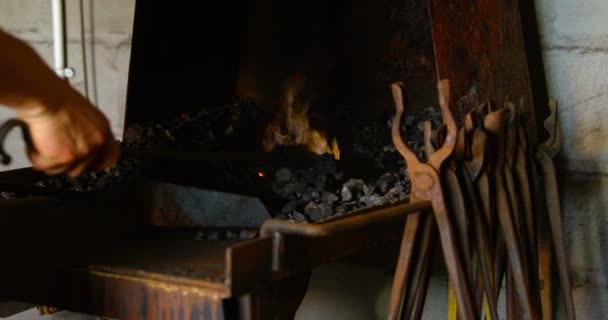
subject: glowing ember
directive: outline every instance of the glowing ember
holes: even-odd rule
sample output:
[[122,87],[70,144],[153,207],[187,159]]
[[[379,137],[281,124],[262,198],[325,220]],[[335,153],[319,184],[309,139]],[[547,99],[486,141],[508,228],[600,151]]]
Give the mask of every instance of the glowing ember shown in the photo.
[[256,174],[260,177],[264,177],[265,176],[263,172],[259,172]]
[[303,145],[310,151],[321,155],[325,153],[332,154],[336,160],[340,160],[340,152],[337,141],[334,136],[330,145],[324,132],[314,128],[311,128],[308,117],[309,104],[297,104],[295,99],[304,82],[301,77],[294,77],[286,89],[284,95],[281,105],[281,109],[276,118],[266,127],[262,145],[265,151],[270,152],[277,146],[284,145]]

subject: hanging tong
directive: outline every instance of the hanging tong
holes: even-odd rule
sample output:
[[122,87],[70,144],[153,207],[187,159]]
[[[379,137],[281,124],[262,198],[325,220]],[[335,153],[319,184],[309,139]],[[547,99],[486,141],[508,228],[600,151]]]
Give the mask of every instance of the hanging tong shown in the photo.
[[26,144],[29,149],[34,149],[34,147],[29,130],[27,124],[23,121],[19,119],[14,118],[8,120],[0,126],[0,162],[4,165],[9,165],[12,161],[12,157],[6,152],[5,145],[6,138],[12,129],[17,127],[21,129],[23,138]]
[[549,103],[550,115],[544,122],[544,127],[549,133],[549,137],[547,141],[539,145],[536,154],[537,159],[540,165],[544,179],[545,196],[547,212],[550,224],[553,243],[558,270],[560,284],[566,310],[567,319],[571,320],[575,319],[575,313],[572,296],[572,290],[564,246],[562,220],[561,222],[561,210],[555,170],[552,159],[558,152],[561,146],[562,138],[557,116],[557,100],[551,99]]
[[[448,213],[444,194],[441,186],[440,171],[443,163],[453,152],[456,142],[456,125],[449,107],[449,80],[443,80],[438,83],[439,102],[447,132],[443,145],[430,157],[426,163],[421,162],[416,155],[406,144],[401,136],[400,127],[404,106],[401,84],[393,84],[391,88],[396,109],[396,114],[393,120],[392,129],[392,137],[396,148],[405,159],[411,178],[412,188],[410,201],[430,201],[432,205],[439,232],[443,252],[449,275],[453,281],[458,304],[458,314],[463,319],[477,319],[466,271],[462,260],[452,219]],[[404,255],[411,257],[411,251],[414,242],[404,242],[402,244],[397,272],[393,285],[391,304],[389,310],[389,319],[396,319],[402,300],[402,293],[405,286],[403,272],[408,271],[412,261],[405,261]],[[418,213],[418,219],[409,219],[413,216],[408,216],[404,233],[404,238],[411,238],[411,232],[417,234],[420,226],[420,218]],[[409,267],[405,270],[400,269],[405,262]]]

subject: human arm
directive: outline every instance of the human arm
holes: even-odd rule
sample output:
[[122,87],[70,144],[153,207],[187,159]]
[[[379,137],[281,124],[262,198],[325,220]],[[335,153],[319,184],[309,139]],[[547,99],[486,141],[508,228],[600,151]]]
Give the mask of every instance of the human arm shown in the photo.
[[0,104],[15,109],[19,118],[28,124],[34,148],[27,151],[34,168],[51,175],[65,173],[75,177],[88,170],[101,171],[115,162],[119,156],[119,146],[113,137],[107,120],[104,115],[66,81],[58,77],[29,45],[14,37],[0,30]]

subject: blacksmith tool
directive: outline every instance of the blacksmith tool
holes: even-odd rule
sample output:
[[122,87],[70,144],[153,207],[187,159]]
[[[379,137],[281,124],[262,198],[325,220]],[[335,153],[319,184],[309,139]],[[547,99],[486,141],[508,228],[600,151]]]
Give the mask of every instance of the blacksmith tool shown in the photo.
[[518,240],[516,227],[513,218],[511,204],[507,192],[504,174],[505,163],[506,159],[505,154],[505,128],[507,113],[507,109],[503,108],[498,110],[489,112],[485,117],[484,122],[484,126],[495,147],[496,160],[494,170],[494,182],[496,195],[498,218],[506,246],[508,255],[510,270],[514,273],[513,277],[520,304],[527,319],[539,319],[536,306],[532,302],[532,295],[527,284],[524,263]]
[[29,148],[33,148],[33,145],[30,134],[29,129],[26,123],[19,119],[14,118],[8,120],[0,126],[0,162],[4,165],[9,165],[12,161],[12,157],[6,152],[4,144],[7,136],[13,128],[17,127],[21,129],[24,141]]
[[561,133],[557,117],[557,103],[553,98],[549,104],[551,114],[544,122],[545,129],[549,132],[549,139],[544,143],[539,145],[536,154],[537,159],[543,174],[544,182],[546,205],[547,212],[550,224],[554,250],[558,269],[560,284],[566,310],[567,319],[571,320],[575,319],[575,313],[572,296],[572,289],[569,274],[564,245],[560,202],[554,165],[552,159],[558,152],[561,146]]
[[486,153],[487,141],[487,136],[483,129],[474,124],[474,117],[469,113],[466,118],[464,135],[466,151],[463,155],[464,157],[461,168],[466,198],[469,205],[473,228],[475,237],[474,241],[477,252],[478,260],[478,279],[481,278],[480,283],[485,290],[486,304],[479,303],[478,306],[486,305],[486,315],[489,312],[491,319],[499,319],[494,293],[497,289],[494,280],[493,261],[490,238],[487,223],[484,218],[480,196],[475,184],[476,180],[480,177],[486,166],[487,157]]
[[[430,278],[430,274],[427,269],[434,251],[436,235],[436,224],[433,216],[428,214],[423,217],[424,221],[420,237],[421,238],[415,268],[413,271],[412,280],[407,283],[407,290],[404,295],[405,297],[405,303],[402,309],[401,316],[402,319],[412,319],[416,320],[416,314],[421,315],[421,310],[417,310],[422,308],[426,299],[426,291]],[[436,150],[432,143],[432,130],[430,121],[424,121],[424,154],[428,160]]]
[[[523,126],[526,120],[523,107],[523,101],[521,101],[519,109],[513,104],[509,102],[506,107],[510,114],[508,128],[509,133],[507,143],[508,152],[512,152],[505,164],[508,169],[504,172],[512,181],[510,186],[512,198],[514,216],[519,219],[519,233],[521,237],[520,245],[523,250],[523,258],[525,262],[526,270],[526,274],[532,295],[533,303],[536,306],[541,306],[541,301],[538,272],[538,263],[535,216],[532,210],[532,206],[529,181],[527,171],[527,162],[526,157],[531,157],[527,153],[527,138],[523,132]],[[542,315],[542,308],[536,307],[539,317]]]
[[[511,102],[506,102],[505,108],[508,114],[505,129],[505,157],[503,174],[516,234],[518,237],[524,271],[523,276],[526,277],[526,283],[528,286],[532,301],[532,305],[536,307],[536,311],[539,318],[541,314],[540,305],[540,297],[538,287],[537,268],[536,264],[532,259],[532,250],[530,247],[528,229],[522,207],[523,202],[520,188],[516,188],[515,167],[515,162],[519,151],[518,144],[518,112],[515,106]],[[511,299],[514,303],[511,309],[516,316],[521,310],[516,304],[516,299]],[[509,281],[514,281],[512,274]],[[512,282],[509,288],[513,288],[514,284]]]
[[[396,114],[393,120],[392,129],[392,137],[396,148],[405,159],[410,173],[412,185],[411,201],[431,201],[438,228],[445,261],[450,276],[453,281],[458,303],[458,312],[461,319],[477,319],[465,266],[462,262],[461,250],[458,245],[453,223],[447,209],[440,178],[441,165],[453,152],[456,142],[456,125],[449,107],[449,80],[443,80],[438,83],[439,100],[444,122],[447,127],[447,134],[443,145],[424,163],[419,160],[416,155],[406,144],[401,136],[400,126],[404,108],[402,89],[400,84],[393,84],[391,88],[396,109]],[[414,247],[415,236],[420,228],[420,213],[416,219],[411,214],[407,220],[400,255],[394,281],[391,302],[389,309],[389,319],[397,319],[403,296],[403,290],[407,276],[403,273],[409,273],[411,255],[410,250]]]
[[536,282],[538,278],[538,255],[536,229],[536,219],[534,213],[532,201],[531,182],[529,178],[528,165],[531,162],[532,156],[529,149],[530,144],[528,136],[525,131],[525,126],[526,116],[523,112],[523,100],[520,104],[520,111],[518,112],[517,135],[518,140],[517,147],[517,153],[514,164],[516,176],[519,183],[518,187],[520,191],[522,205],[523,209],[526,232],[530,254],[531,267],[530,272],[530,278]]
[[[487,162],[486,150],[487,138],[485,132],[480,128],[472,113],[468,113],[465,118],[465,126],[459,130],[457,143],[454,154],[446,171],[446,182],[450,190],[450,200],[459,224],[461,241],[466,249],[467,243],[472,243],[468,237],[473,227],[474,242],[478,261],[475,297],[477,313],[481,313],[481,307],[485,305],[487,319],[498,319],[498,315],[494,295],[495,289],[492,266],[492,257],[486,221],[481,209],[480,196],[473,184],[483,171]],[[448,318],[455,318],[456,314],[451,303],[449,303]],[[440,129],[435,141],[439,142],[443,140]],[[467,260],[473,261],[473,255],[469,252]],[[489,299],[483,304],[484,292]],[[472,280],[472,262],[469,275]],[[450,171],[452,171],[453,178],[450,182]],[[449,290],[449,294],[453,294],[453,290]]]

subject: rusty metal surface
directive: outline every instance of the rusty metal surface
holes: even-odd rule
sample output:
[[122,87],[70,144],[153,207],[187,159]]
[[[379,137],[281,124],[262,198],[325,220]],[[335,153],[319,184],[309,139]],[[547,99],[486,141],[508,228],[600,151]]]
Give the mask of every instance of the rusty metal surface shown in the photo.
[[[442,146],[428,159],[427,163],[422,163],[412,151],[404,142],[399,129],[402,116],[405,108],[400,84],[392,84],[392,90],[396,111],[393,121],[392,130],[393,141],[397,149],[406,160],[412,183],[412,190],[411,201],[423,200],[431,201],[439,232],[440,239],[447,268],[453,282],[458,304],[458,314],[464,319],[476,319],[471,290],[462,259],[461,251],[458,246],[453,223],[447,209],[439,175],[443,162],[451,155],[456,143],[456,124],[449,108],[450,90],[449,81],[443,80],[438,83],[439,103],[447,130],[446,138]],[[399,263],[394,280],[391,301],[389,308],[389,320],[398,318],[403,293],[399,289],[404,278],[403,273],[410,270],[400,268]],[[410,248],[402,248],[400,252],[404,253]],[[419,229],[417,222],[413,229]]]
[[[285,228],[281,221],[270,222],[263,230],[286,232],[282,245],[286,250],[281,257],[282,269],[272,273],[272,237],[241,242],[221,241],[200,241],[181,236],[175,237],[164,229],[147,229],[146,224],[149,213],[140,212],[131,192],[116,199],[87,203],[48,199],[12,200],[1,202],[2,240],[15,242],[8,252],[23,252],[14,256],[15,266],[23,273],[8,273],[14,278],[2,288],[12,294],[48,305],[126,318],[147,318],[150,314],[169,313],[181,310],[186,313],[196,310],[216,310],[217,299],[241,295],[309,270],[314,266],[361,252],[385,243],[398,240],[403,230],[403,223],[408,212],[429,209],[430,203],[402,204],[372,209],[337,217],[318,224],[296,224]],[[152,299],[160,299],[174,305],[170,308],[161,302],[158,307],[143,309],[144,303],[151,303]],[[189,293],[179,300],[177,292],[194,290],[197,297],[205,294],[209,298],[189,299]],[[68,292],[61,291],[61,284],[74,289]],[[31,273],[37,273],[35,279],[24,281]],[[81,295],[87,297],[76,302],[76,297]],[[27,252],[39,252],[34,256],[28,256]],[[12,291],[17,284],[21,286],[19,290]],[[57,232],[62,232],[60,237],[53,237]],[[40,222],[32,226],[31,221]],[[32,263],[41,260],[46,263]],[[297,236],[289,235],[293,231]]]
[[171,283],[135,276],[128,276],[107,272],[35,266],[36,265],[20,266],[19,271],[13,270],[12,276],[3,280],[3,287],[11,288],[10,292],[11,296],[29,301],[38,302],[72,310],[80,311],[122,319],[149,319],[162,318],[185,319],[205,319],[218,320],[223,319],[222,296],[221,290],[213,290],[209,288]]
[[538,309],[532,302],[532,295],[529,288],[523,260],[515,226],[513,220],[512,210],[509,200],[509,196],[505,186],[504,170],[505,162],[505,129],[506,109],[501,109],[496,111],[492,111],[487,114],[484,123],[484,125],[488,132],[496,149],[493,150],[497,156],[496,164],[494,171],[498,219],[504,238],[507,247],[507,251],[511,269],[514,274],[515,285],[519,299],[525,314],[528,319],[538,319]]
[[[521,134],[523,131],[522,124],[525,122],[526,116],[522,114],[521,104],[519,108],[508,101],[506,108],[510,114],[507,126],[507,154],[509,154],[505,166],[505,175],[509,192],[513,213],[520,238],[520,248],[522,248],[522,256],[526,270],[526,274],[532,295],[533,303],[536,306],[540,306],[541,302],[540,292],[538,284],[538,258],[536,252],[537,250],[535,218],[534,213],[531,209],[531,193],[524,193],[529,191],[529,181],[527,173],[526,160],[525,148],[527,143]],[[542,314],[541,307],[537,307],[540,318]]]
[[[454,95],[458,102],[452,108],[460,121],[464,121],[465,114],[483,101],[491,99],[500,103],[509,99],[522,102],[525,109],[526,121],[521,124],[530,133],[529,140],[534,142],[541,128],[536,125],[535,117],[542,92],[533,100],[531,77],[536,75],[530,73],[525,47],[530,47],[530,33],[534,33],[536,25],[527,25],[532,28],[524,33],[521,18],[528,20],[534,13],[524,12],[520,15],[520,10],[530,9],[531,6],[522,5],[530,1],[505,0],[490,2],[456,2],[448,0],[430,0],[430,11],[435,49],[438,78],[449,78],[452,82]],[[492,176],[482,174],[476,183],[481,197],[482,208],[487,220],[489,234],[494,235],[503,231],[496,229],[492,212],[495,205],[491,196],[496,192],[505,195],[502,190],[494,191],[494,186],[504,184],[500,181],[494,182]],[[530,264],[533,268],[533,260],[537,255],[532,247],[535,238],[531,233],[534,222],[530,215],[530,202],[523,196],[524,223],[527,234],[527,241],[524,245],[530,249]],[[527,175],[521,163],[523,159],[518,155],[514,163],[518,184],[510,190],[518,190],[520,195],[529,193],[525,187]],[[495,261],[499,267],[502,255],[498,254]],[[545,81],[543,76],[535,78],[539,83]],[[498,244],[503,244],[502,236],[497,236]],[[534,272],[530,272],[529,277],[534,280]],[[507,204],[501,203],[500,207],[506,208]],[[497,268],[497,275],[503,273]]]
[[420,277],[422,281],[418,286],[415,295],[417,298],[412,311],[412,319],[417,320],[421,319],[424,306],[430,281],[431,267],[433,264],[435,257],[435,253],[437,245],[436,241],[433,241],[428,256],[428,260],[426,260],[422,268],[422,273]]
[[[482,284],[484,290],[487,303],[492,319],[498,319],[498,314],[496,302],[493,298],[496,287],[494,280],[494,272],[492,264],[492,254],[490,238],[487,222],[484,219],[484,215],[481,208],[482,204],[480,193],[476,188],[474,182],[479,177],[482,170],[485,166],[486,158],[487,137],[481,128],[476,128],[472,130],[470,139],[471,145],[470,159],[465,160],[463,174],[463,178],[465,194],[469,204],[475,238],[474,241],[476,249],[478,253],[478,275],[477,279],[481,278],[480,285]],[[478,307],[483,306],[481,298],[477,298],[478,303]],[[469,166],[468,163],[474,163]]]
[[[197,246],[180,240],[168,243],[164,241],[147,243],[142,236],[142,221],[128,200],[109,198],[102,202],[85,203],[44,199],[23,201],[0,201],[0,240],[4,243],[3,252],[12,258],[1,266],[2,295],[53,306],[125,319],[147,319],[163,312],[179,318],[195,314],[201,319],[219,315],[222,311],[217,308],[224,291],[224,282],[214,283],[197,271],[201,259],[209,257],[205,245],[201,243]],[[221,259],[210,259],[209,274],[216,275],[224,264],[222,251]],[[194,274],[201,279],[186,279]],[[190,247],[190,257],[184,252]],[[172,261],[178,268],[169,266]],[[193,254],[200,258],[191,259]]]
[[[452,107],[458,122],[462,123],[466,114],[483,101],[490,99],[501,103],[509,98],[515,101],[523,100],[532,121],[534,119],[533,104],[528,66],[519,9],[518,0],[482,1],[471,2],[446,0],[430,0],[430,15],[432,27],[438,79],[451,79],[454,103]],[[529,123],[529,128],[535,128],[534,123]]]
[[399,309],[402,304],[403,296],[409,282],[411,272],[413,256],[415,249],[415,243],[419,230],[418,231],[422,213],[420,212],[416,212],[407,217],[403,233],[398,261],[391,291],[391,300],[389,304],[389,319],[395,319],[399,314]]
[[411,280],[407,284],[407,290],[404,294],[405,303],[402,309],[402,317],[409,317],[416,313],[416,309],[420,307],[426,297],[421,295],[420,294],[425,292],[427,288],[430,275],[429,268],[433,248],[437,235],[436,225],[435,220],[432,214],[427,214],[422,217],[424,220],[420,233],[420,240],[417,258],[416,265],[411,276]]
[[[415,317],[418,309],[423,307],[426,297],[419,294],[426,292],[429,280],[430,274],[428,266],[434,246],[436,235],[435,220],[432,215],[426,215],[423,217],[424,220],[420,236],[420,244],[418,248],[413,248],[413,250],[418,249],[416,260],[416,264],[411,277],[411,281],[407,281],[406,291],[403,293],[405,302],[402,307],[401,314],[401,318]],[[431,157],[436,151],[432,143],[433,135],[431,121],[425,121],[423,134],[424,142],[424,152],[427,159]],[[411,255],[411,253],[405,254],[401,253],[400,256],[404,256]],[[405,234],[402,239],[408,238]],[[436,144],[441,146],[441,143]]]
[[[528,171],[528,159],[532,159],[532,156],[528,147],[530,144],[524,130],[523,126],[520,123],[517,127],[518,131],[518,149],[515,161],[515,170],[518,182],[518,188],[520,192],[524,214],[527,235],[528,245],[530,251],[532,262],[533,260],[536,264],[538,260],[537,238],[536,231],[537,230],[536,219],[533,208],[532,199],[532,194],[531,182]],[[532,268],[533,275],[538,274],[538,265],[533,270]]]
[[[181,283],[191,283],[203,287],[205,286],[223,288],[226,280],[225,267],[226,269],[225,250],[230,246],[236,244],[239,240],[213,240],[173,239],[169,237],[152,237],[148,239],[136,240],[131,243],[126,242],[116,248],[107,248],[105,253],[98,253],[87,259],[82,267],[88,270],[120,274],[126,276],[132,276]],[[79,263],[74,263],[69,266],[76,267]]]
[[431,204],[425,201],[420,201],[412,203],[386,206],[368,210],[364,213],[348,215],[321,223],[306,224],[277,219],[272,219],[265,222],[261,228],[261,236],[271,236],[278,233],[297,235],[311,237],[325,237],[337,233],[351,231],[357,229],[394,222],[398,220],[404,219],[406,215],[410,215],[416,212],[430,210]]
[[[360,253],[383,244],[397,241],[403,233],[403,224],[407,216],[419,211],[428,210],[431,205],[427,202],[418,202],[420,203],[392,206],[359,215],[348,215],[343,218],[316,225],[296,223],[276,220],[269,220],[262,228],[262,237],[272,237],[273,259],[273,269],[279,277],[289,274],[302,272],[323,264]],[[241,250],[247,250],[244,246]]]
[[[400,252],[393,281],[389,306],[389,319],[398,319],[404,299],[406,300],[406,308],[408,300],[414,299],[413,295],[407,298],[406,293],[407,285],[410,281],[411,271],[415,249],[416,239],[418,236],[421,217],[422,212],[415,212],[407,217],[401,243]],[[404,111],[403,99],[400,86],[393,86],[393,96],[397,110],[395,117],[393,119],[392,130],[393,142],[398,151],[402,153],[407,163],[408,157],[413,162],[416,158],[403,141],[400,135],[400,123],[402,115]],[[425,148],[428,153],[436,151],[431,149],[431,144],[425,143]],[[425,142],[430,142],[430,132],[427,130],[425,134]],[[420,200],[416,195],[410,196],[410,201],[416,201]],[[424,124],[428,127],[430,125]]]

